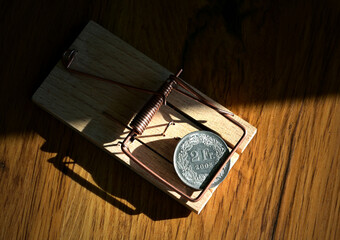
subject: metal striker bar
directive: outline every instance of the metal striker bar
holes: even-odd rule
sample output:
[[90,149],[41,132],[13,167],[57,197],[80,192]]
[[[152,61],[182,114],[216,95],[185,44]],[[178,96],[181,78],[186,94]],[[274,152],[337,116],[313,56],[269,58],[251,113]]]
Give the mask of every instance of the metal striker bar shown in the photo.
[[187,85],[181,80],[177,77],[174,76],[178,84],[184,88],[188,91],[194,94],[199,97],[201,103],[215,110],[223,116],[239,127],[243,130],[243,134],[227,158],[219,169],[215,174],[208,184],[200,193],[197,197],[193,198],[169,182],[161,176],[156,173],[146,165],[143,163],[130,152],[128,148],[128,144],[133,141],[137,134],[133,129],[130,132],[123,142],[121,146],[122,151],[139,165],[151,174],[155,178],[160,181],[168,187],[173,190],[179,194],[187,200],[193,202],[199,201],[208,190],[222,170],[230,160],[233,155],[239,147],[243,141],[247,133],[246,128],[241,124],[235,120],[224,111],[218,111],[217,108],[206,99],[200,95]]

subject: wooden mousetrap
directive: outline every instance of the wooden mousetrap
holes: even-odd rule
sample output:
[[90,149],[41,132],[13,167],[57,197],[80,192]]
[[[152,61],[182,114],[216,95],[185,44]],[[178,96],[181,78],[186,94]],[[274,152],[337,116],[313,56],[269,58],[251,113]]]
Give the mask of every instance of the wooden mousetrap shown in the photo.
[[[172,91],[167,97],[159,96],[168,103],[162,106],[155,114],[150,122],[139,136],[133,136],[134,142],[128,146],[129,152],[134,155],[129,157],[123,153],[121,144],[132,134],[131,122],[150,98],[150,95],[125,87],[124,84],[155,91],[160,88],[172,73],[91,20],[78,37],[69,48],[77,50],[77,54],[73,60],[72,67],[76,72],[69,71],[60,60],[33,96],[33,101],[38,105],[71,127],[96,145],[124,163],[137,173],[178,201],[193,211],[199,213],[208,201],[217,187],[199,191],[184,185],[175,172],[172,162],[174,150],[179,139],[192,132],[202,129],[208,129],[217,133],[223,138],[232,152],[230,163],[231,168],[256,133],[257,129],[236,115],[228,119],[215,110],[176,91]],[[229,111],[183,81],[183,85],[197,92],[215,106],[222,111]],[[106,79],[121,83],[117,85],[90,76],[94,75],[102,79]],[[244,126],[247,133],[241,141],[244,132],[238,125]],[[174,75],[171,79],[182,81]],[[87,74],[77,74],[78,70]],[[139,159],[139,163],[132,158]],[[147,171],[142,165],[147,166]]]

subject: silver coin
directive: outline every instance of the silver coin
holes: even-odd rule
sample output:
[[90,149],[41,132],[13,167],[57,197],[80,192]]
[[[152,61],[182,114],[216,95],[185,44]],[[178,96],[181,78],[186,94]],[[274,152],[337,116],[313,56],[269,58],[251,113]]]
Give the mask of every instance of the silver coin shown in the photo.
[[[187,185],[197,190],[204,189],[208,184],[226,159],[230,153],[224,140],[214,133],[207,131],[197,131],[188,134],[180,140],[175,149],[173,161],[175,170],[180,179]],[[214,187],[221,183],[224,180],[228,173],[230,168],[230,160],[215,180],[211,186]]]

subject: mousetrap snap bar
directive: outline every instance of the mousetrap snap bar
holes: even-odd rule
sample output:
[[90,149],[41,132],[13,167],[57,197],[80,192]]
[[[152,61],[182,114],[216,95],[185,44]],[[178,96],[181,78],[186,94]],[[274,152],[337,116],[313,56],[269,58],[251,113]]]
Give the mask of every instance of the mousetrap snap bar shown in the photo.
[[[78,132],[96,145],[128,166],[134,171],[194,212],[199,213],[204,207],[218,186],[215,182],[223,172],[225,176],[256,133],[256,128],[206,96],[180,78],[181,70],[175,75],[96,23],[90,21],[38,89],[32,98],[35,103]],[[181,149],[174,155],[176,147],[180,145]],[[193,180],[194,186],[186,181]],[[186,139],[185,143],[180,139]],[[225,148],[221,141],[225,142]]]

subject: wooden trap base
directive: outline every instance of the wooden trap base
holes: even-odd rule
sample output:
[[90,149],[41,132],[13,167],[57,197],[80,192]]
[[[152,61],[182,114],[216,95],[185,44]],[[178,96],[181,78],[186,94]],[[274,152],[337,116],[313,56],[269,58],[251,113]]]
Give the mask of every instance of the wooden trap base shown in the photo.
[[[117,143],[125,138],[129,131],[128,124],[151,96],[134,90],[128,90],[112,84],[70,73],[64,67],[60,60],[32,98],[35,103],[74,129],[96,145],[124,163],[137,173],[196,213],[201,211],[214,192],[215,188],[209,190],[200,201],[194,203],[187,201],[157,181],[124,154]],[[242,135],[242,130],[209,108],[173,91],[168,98],[168,106],[162,106],[160,110],[154,117],[149,126],[142,136],[130,146],[131,152],[146,163],[151,169],[164,177],[170,182],[193,196],[197,196],[199,192],[191,189],[183,184],[176,174],[172,162],[172,156],[178,139],[191,132],[201,129],[188,119],[188,116],[199,121],[204,125],[219,133],[232,148]],[[73,68],[106,78],[147,89],[157,90],[171,73],[166,69],[155,62],[91,20],[70,48],[79,51],[73,64]],[[256,128],[235,115],[236,120],[242,123],[247,129],[247,136],[239,149],[238,154],[243,151],[256,133]],[[165,136],[160,136],[169,121],[174,121],[176,126],[170,126]],[[239,155],[235,153],[231,161],[231,167],[237,160]],[[224,107],[215,102],[218,107],[225,109]]]

